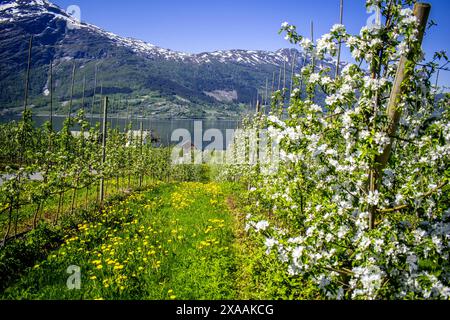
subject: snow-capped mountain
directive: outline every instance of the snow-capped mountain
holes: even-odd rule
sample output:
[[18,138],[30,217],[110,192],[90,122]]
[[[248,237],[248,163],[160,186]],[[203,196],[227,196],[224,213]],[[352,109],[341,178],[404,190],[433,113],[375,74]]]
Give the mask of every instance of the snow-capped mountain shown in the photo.
[[[283,49],[275,52],[238,50],[220,51],[208,53],[190,54],[165,49],[136,39],[121,37],[91,24],[79,21],[57,6],[46,0],[0,0],[0,89],[2,106],[10,107],[16,105],[22,94],[23,71],[26,67],[26,60],[30,35],[33,35],[33,75],[31,91],[37,105],[42,98],[42,94],[48,87],[48,67],[51,61],[55,64],[56,90],[61,100],[66,98],[68,90],[67,79],[70,67],[74,61],[79,68],[77,74],[80,78],[76,87],[81,87],[81,73],[87,78],[87,88],[94,86],[94,69],[100,64],[99,78],[103,88],[109,94],[147,95],[157,91],[166,100],[166,105],[184,105],[187,111],[194,105],[205,104],[210,105],[227,103],[236,104],[254,101],[257,95],[263,91],[267,81],[272,82],[274,73],[279,74],[280,68],[286,66],[289,75],[295,58],[295,66],[299,68],[307,59],[302,52],[292,49]],[[321,61],[318,66],[333,68],[331,61]],[[144,102],[144,107],[150,110],[155,106]],[[94,92],[84,92],[88,95]]]
[[[265,64],[270,64],[279,65],[285,62],[289,62],[290,54],[289,50],[283,49],[275,52],[238,50],[220,51],[210,53],[190,54],[164,49],[143,41],[131,38],[125,38],[104,30],[94,25],[79,21],[75,19],[60,8],[46,0],[6,0],[1,2],[0,9],[0,23],[5,24],[10,23],[14,23],[19,19],[40,17],[44,15],[52,16],[52,20],[61,20],[65,21],[73,26],[98,35],[101,35],[109,39],[118,46],[126,47],[137,53],[148,56],[155,56],[169,60],[186,61],[197,63],[209,63],[213,62],[228,63],[243,63],[252,65]],[[302,58],[302,54],[298,54],[298,59]]]

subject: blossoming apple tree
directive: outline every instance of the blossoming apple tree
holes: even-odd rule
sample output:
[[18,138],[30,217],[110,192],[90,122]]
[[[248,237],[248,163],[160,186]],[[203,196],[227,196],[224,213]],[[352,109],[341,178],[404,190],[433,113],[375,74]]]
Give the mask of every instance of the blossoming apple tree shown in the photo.
[[291,43],[300,45],[306,54],[320,58],[327,56],[336,57],[340,42],[348,47],[354,59],[336,78],[331,70],[312,65],[304,67],[295,79],[297,89],[293,90],[288,110],[283,115],[283,96],[287,90],[274,93],[272,113],[268,116],[262,115],[250,126],[267,129],[271,140],[279,144],[281,163],[277,170],[261,170],[262,163],[249,170],[248,166],[234,166],[233,172],[245,177],[251,183],[252,213],[248,215],[247,230],[265,246],[267,257],[286,267],[286,277],[297,277],[324,298],[338,299],[421,298],[450,299],[450,198],[449,194],[450,162],[450,120],[449,95],[438,94],[429,81],[438,66],[438,59],[446,59],[445,54],[438,54],[428,64],[420,45],[426,30],[428,6],[417,3],[412,11],[413,0],[367,0],[366,5],[379,7],[383,18],[381,26],[363,27],[358,35],[349,35],[344,25],[334,25],[330,32],[314,42],[297,33],[296,27],[284,22],[281,29]]

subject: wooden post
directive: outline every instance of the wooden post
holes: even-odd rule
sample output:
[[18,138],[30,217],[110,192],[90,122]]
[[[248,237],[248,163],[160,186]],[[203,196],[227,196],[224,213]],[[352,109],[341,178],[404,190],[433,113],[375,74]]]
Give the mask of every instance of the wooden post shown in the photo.
[[286,62],[287,56],[284,61],[283,72],[283,88],[282,99],[281,114],[283,114],[286,100],[286,94],[287,90],[286,85]]
[[293,89],[293,83],[295,68],[296,66],[297,52],[295,52],[294,55],[292,63],[291,76],[290,89],[290,93],[292,93]]
[[[140,144],[139,142],[140,150],[140,155],[141,159],[140,159],[142,162],[143,150],[143,123],[141,119],[140,126]],[[139,188],[143,187],[142,186],[142,168],[139,169],[141,169],[139,175]]]
[[[336,70],[335,77],[336,79],[339,75],[340,70],[341,54],[342,46],[341,39],[339,39],[339,43],[337,57]],[[344,0],[340,0],[340,20],[339,20],[341,25],[343,24]]]
[[71,117],[73,103],[74,87],[75,81],[75,77],[76,65],[74,61],[73,65],[72,74],[71,92],[71,94],[69,106],[68,118],[70,119]]
[[266,79],[266,84],[265,91],[264,106],[265,107],[267,106],[268,96],[268,81],[269,81],[267,77]]
[[[104,97],[103,104],[103,118],[102,139],[102,166],[103,166],[106,160],[106,142],[107,124],[108,102],[108,97]],[[102,176],[100,182],[100,203],[103,207],[104,199],[105,181],[104,176],[104,172],[102,172]]]
[[[314,23],[315,22],[311,21],[310,28],[311,38],[311,40],[314,44]],[[315,71],[315,50],[313,50],[311,62],[312,64],[312,68],[313,74]]]
[[[303,76],[301,76],[300,79],[299,90],[300,88],[300,98],[302,97],[303,91]],[[303,62],[302,60],[300,67],[300,69],[301,71],[306,64],[307,57],[306,54],[306,52],[303,57]]]
[[437,72],[435,82],[435,89],[437,93],[439,80],[440,73],[440,69],[438,69]]
[[282,68],[280,64],[279,78],[278,83],[278,91],[282,90],[281,89],[282,73]]
[[88,206],[88,202],[89,192],[90,184],[87,184],[86,188],[85,199],[85,209],[87,212]]
[[[387,112],[389,123],[387,134],[391,138],[391,142],[387,145],[382,153],[377,160],[381,171],[387,164],[391,154],[392,146],[394,139],[393,137],[396,133],[401,115],[402,111],[399,105],[406,86],[406,82],[408,82],[410,77],[414,71],[411,65],[408,71],[407,66],[415,62],[408,60],[407,56],[402,56],[399,63],[388,105]],[[431,5],[426,3],[416,3],[414,7],[414,14],[418,20],[419,24],[419,31],[417,44],[421,46],[423,39],[426,26],[431,9]]]
[[[258,168],[259,162],[259,148],[260,150],[259,141],[259,126],[260,124],[258,120],[257,125],[257,127],[255,136],[256,140],[256,148],[255,152],[256,156],[256,160],[257,170],[259,170],[259,166]],[[257,99],[256,106],[256,115],[257,119],[260,119],[260,112],[261,110],[260,103],[259,99]]]
[[[372,171],[371,169],[369,191],[374,192],[378,190],[379,181],[382,177],[382,172],[388,163],[392,151],[392,147],[402,112],[401,108],[399,106],[402,96],[405,92],[405,89],[414,71],[414,61],[410,60],[407,56],[403,55],[400,59],[396,75],[387,108],[387,114],[389,123],[386,132],[387,136],[390,137],[390,143],[384,148],[383,153],[376,158],[375,168]],[[417,44],[420,47],[422,43],[426,26],[431,9],[431,5],[424,3],[416,3],[414,7],[414,14],[418,21],[419,25],[419,30]],[[369,226],[372,230],[375,226],[375,223],[377,210],[377,206],[371,206],[369,214]]]
[[77,174],[77,177],[75,185],[73,191],[72,198],[71,209],[71,213],[69,214],[73,215],[74,210],[76,206],[76,197],[78,189],[79,181],[79,174]]
[[86,82],[86,74],[84,74],[83,80],[82,99],[81,103],[81,107],[84,111],[85,98]]
[[94,83],[94,88],[92,102],[91,107],[90,124],[92,127],[93,123],[93,116],[95,101],[96,93],[97,83],[97,79],[98,65],[95,65]]
[[130,114],[130,110],[129,99],[128,98],[126,99],[127,109],[126,126],[125,133],[126,131],[128,135],[128,130],[129,126],[131,123]]
[[120,126],[119,121],[120,111],[121,103],[122,101],[120,96],[119,98],[117,107],[116,120],[116,129],[117,129],[119,133],[120,131]]
[[50,66],[50,121],[51,129],[53,132],[53,61],[51,61]]
[[112,97],[111,105],[110,105],[111,121],[111,129],[115,128],[114,127],[114,120],[113,115],[115,111],[115,104],[116,102],[115,97]]
[[31,35],[29,42],[28,61],[26,77],[25,88],[24,108],[24,111],[28,110],[27,109],[28,102],[29,84],[30,75],[31,63],[32,53],[33,39],[33,35]]
[[274,71],[273,74],[272,86],[271,95],[272,96],[275,89],[275,85],[276,71]]

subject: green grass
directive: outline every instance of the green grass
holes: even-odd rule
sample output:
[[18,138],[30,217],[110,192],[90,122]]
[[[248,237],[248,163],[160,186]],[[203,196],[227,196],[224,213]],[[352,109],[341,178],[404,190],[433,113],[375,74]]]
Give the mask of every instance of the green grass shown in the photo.
[[[235,186],[228,184],[178,183],[180,184],[157,184],[149,191],[135,194],[120,203],[108,208],[98,216],[79,225],[77,231],[67,235],[63,243],[57,250],[50,252],[46,258],[27,270],[19,280],[0,295],[1,299],[152,299],[156,300],[173,299],[236,299],[239,295],[236,281],[239,265],[235,242],[235,220],[227,205],[227,199],[234,190]],[[81,273],[81,290],[69,290],[66,284],[70,275],[66,270],[71,266],[79,266]]]
[[[10,232],[10,237],[29,231],[33,229],[33,220],[37,205],[35,204],[27,204],[20,207],[20,210],[14,209],[12,217],[12,228]],[[95,183],[87,188],[82,188],[76,191],[75,196],[74,211],[88,210],[98,204],[98,187],[99,183]],[[38,215],[38,222],[54,222],[57,216],[59,201],[59,195],[53,195],[43,202]],[[127,177],[119,179],[119,184],[118,186],[115,179],[105,180],[105,198],[114,197],[123,194],[124,190],[127,190],[129,185]],[[59,219],[71,213],[71,208],[73,197],[73,189],[64,193],[61,204]],[[0,239],[3,239],[8,225],[8,215],[3,213],[0,217]],[[133,176],[130,179],[130,190],[137,188],[139,181],[137,177]],[[147,185],[151,183],[150,179],[144,179],[143,189]]]

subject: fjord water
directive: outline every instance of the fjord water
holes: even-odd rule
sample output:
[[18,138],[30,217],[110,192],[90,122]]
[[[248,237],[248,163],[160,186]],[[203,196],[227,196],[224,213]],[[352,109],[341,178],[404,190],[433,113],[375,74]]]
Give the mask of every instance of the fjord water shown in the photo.
[[[133,130],[139,130],[141,121],[144,130],[151,130],[154,136],[159,140],[158,145],[168,146],[169,145],[177,144],[181,140],[171,141],[172,135],[177,129],[184,129],[188,131],[194,142],[194,131],[196,122],[198,127],[200,122],[203,136],[207,130],[214,129],[219,130],[224,138],[223,145],[225,149],[229,146],[225,140],[227,130],[233,130],[239,128],[241,121],[239,120],[206,120],[186,119],[164,120],[145,118],[133,118],[132,120],[123,118],[119,118],[112,116],[108,121],[110,126],[114,128],[118,127],[123,131],[131,120]],[[42,126],[45,122],[50,120],[48,116],[32,116],[36,127]],[[62,128],[65,117],[56,116],[53,119],[54,130],[59,130]],[[16,121],[20,120],[21,116],[0,116],[0,123],[6,123],[10,121]],[[203,141],[203,149],[212,142],[209,141]],[[94,118],[93,123],[101,122],[101,118]],[[74,126],[73,130],[78,130],[77,126]],[[90,120],[88,116],[88,123]]]

